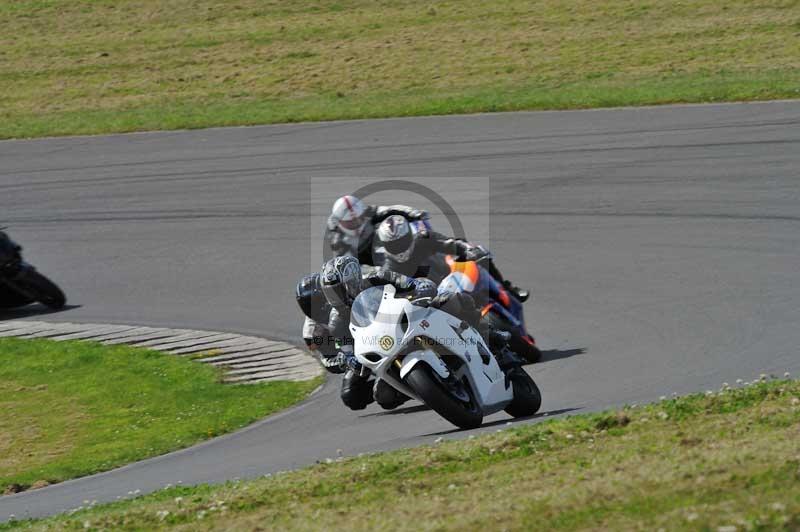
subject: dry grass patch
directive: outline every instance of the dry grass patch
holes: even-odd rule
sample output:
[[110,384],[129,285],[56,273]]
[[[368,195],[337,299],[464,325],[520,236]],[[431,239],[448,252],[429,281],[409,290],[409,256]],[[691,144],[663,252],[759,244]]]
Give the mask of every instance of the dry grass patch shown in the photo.
[[[0,479],[11,477],[21,470],[37,468],[70,454],[78,443],[81,432],[85,430],[90,421],[86,412],[78,405],[65,402],[58,392],[52,392],[46,385],[26,386],[16,381],[2,381],[0,385],[0,425]],[[0,493],[4,491],[13,492],[24,486],[4,484],[0,484]],[[47,418],[42,416],[41,405],[48,405],[49,414]]]
[[504,2],[336,1],[292,2],[177,0],[173,2],[100,0],[91,3],[60,0],[26,0],[0,5],[0,118],[0,136],[93,132],[351,117],[424,114],[482,110],[553,107],[582,107],[606,104],[795,97],[800,89],[800,6],[794,0],[734,1],[581,0],[570,2],[508,0]]

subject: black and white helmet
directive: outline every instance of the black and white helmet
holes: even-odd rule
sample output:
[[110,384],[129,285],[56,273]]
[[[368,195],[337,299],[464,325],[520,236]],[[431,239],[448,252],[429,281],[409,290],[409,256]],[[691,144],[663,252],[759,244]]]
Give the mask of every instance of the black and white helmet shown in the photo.
[[361,271],[359,262],[354,256],[344,255],[327,261],[323,266],[320,275],[320,286],[326,299],[333,307],[342,308],[350,305],[361,290]]
[[380,244],[385,249],[387,256],[401,263],[407,262],[410,258],[413,252],[415,245],[415,236],[406,218],[400,215],[392,215],[385,219],[379,226],[377,230],[377,237]]

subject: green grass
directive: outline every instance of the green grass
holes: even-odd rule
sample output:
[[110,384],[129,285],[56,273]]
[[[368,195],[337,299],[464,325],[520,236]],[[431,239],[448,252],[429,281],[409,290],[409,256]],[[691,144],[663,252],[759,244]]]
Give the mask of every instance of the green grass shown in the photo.
[[558,109],[626,105],[800,97],[800,4],[795,0],[737,0],[721,3],[714,0],[578,0],[571,2],[512,0],[493,2],[466,0],[457,2],[296,0],[270,3],[254,0],[220,3],[212,0],[130,1],[19,0],[0,4],[0,134],[0,138],[354,118],[529,109]]
[[194,530],[555,530],[716,530],[720,527],[735,527],[739,530],[798,530],[800,526],[800,381],[755,382],[743,388],[667,400],[648,406],[573,417],[510,429],[472,439],[352,459],[337,459],[307,469],[252,481],[216,486],[171,488],[138,499],[96,507],[67,516],[7,524],[0,529],[45,530],[79,530],[85,527],[114,530],[148,530],[162,528]]
[[130,462],[188,446],[202,440],[231,431],[299,401],[319,384],[319,380],[300,382],[279,382],[242,386],[223,385],[215,368],[155,351],[124,346],[109,347],[87,342],[59,342],[40,340],[0,339],[0,493],[57,482],[109,469]]

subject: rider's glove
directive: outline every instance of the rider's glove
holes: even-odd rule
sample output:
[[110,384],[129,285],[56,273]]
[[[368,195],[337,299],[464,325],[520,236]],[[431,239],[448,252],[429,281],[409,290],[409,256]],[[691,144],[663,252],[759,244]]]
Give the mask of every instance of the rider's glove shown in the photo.
[[475,245],[468,248],[465,253],[465,257],[467,261],[479,261],[486,258],[490,258],[491,254],[486,248],[481,245]]
[[351,354],[346,357],[346,363],[348,368],[356,372],[360,372],[363,366],[359,363],[354,355]]
[[416,286],[415,280],[413,278],[403,275],[398,275],[396,286],[397,289],[401,291],[407,291],[414,290]]
[[327,357],[321,356],[320,360],[324,368],[330,373],[339,374],[344,372],[341,362],[338,355],[336,356]]
[[427,211],[418,209],[412,209],[408,214],[408,219],[416,221],[423,221],[429,219],[429,215]]
[[336,357],[339,367],[343,371],[347,371],[345,370],[351,369],[357,372],[361,370],[361,365],[353,354],[340,351]]
[[439,309],[445,304],[452,298],[454,294],[446,291],[436,295],[430,302],[429,306],[433,308]]
[[414,280],[414,288],[415,296],[419,298],[424,297],[429,297],[431,298],[437,296],[437,286],[434,282],[427,278],[419,278]]

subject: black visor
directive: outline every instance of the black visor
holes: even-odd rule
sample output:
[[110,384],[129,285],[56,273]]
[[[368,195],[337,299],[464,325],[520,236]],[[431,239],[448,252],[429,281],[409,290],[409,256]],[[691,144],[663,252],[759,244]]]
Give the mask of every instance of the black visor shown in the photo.
[[349,303],[347,296],[346,288],[343,283],[340,282],[332,285],[324,285],[321,287],[326,299],[332,306],[340,308],[347,306]]
[[383,243],[385,248],[388,253],[393,255],[400,254],[409,249],[413,241],[413,235],[410,231],[398,239]]

